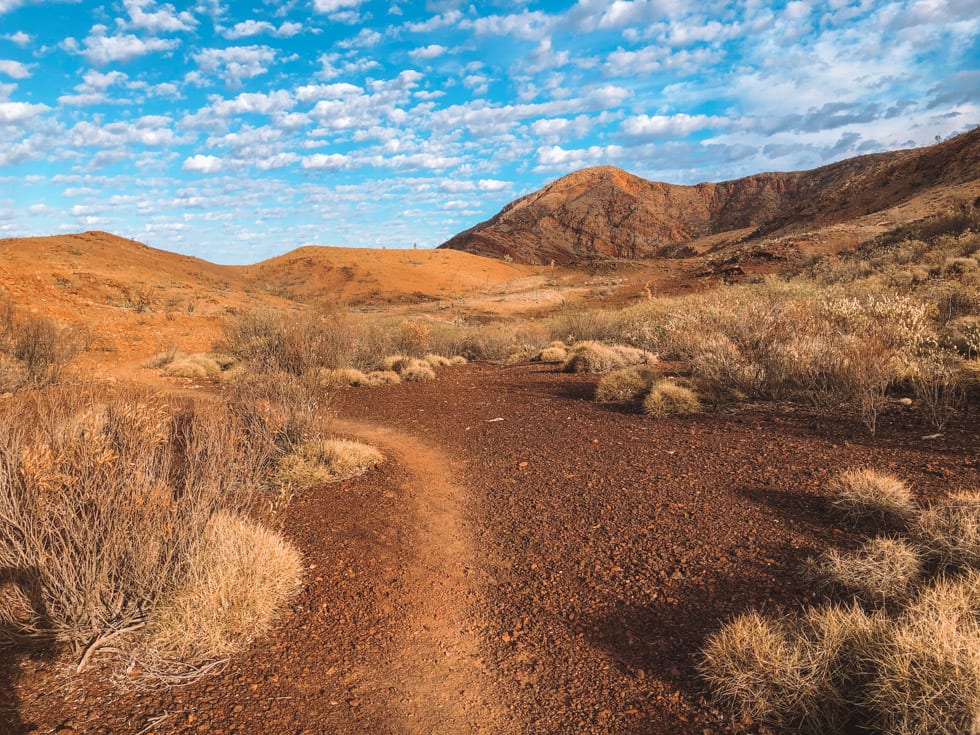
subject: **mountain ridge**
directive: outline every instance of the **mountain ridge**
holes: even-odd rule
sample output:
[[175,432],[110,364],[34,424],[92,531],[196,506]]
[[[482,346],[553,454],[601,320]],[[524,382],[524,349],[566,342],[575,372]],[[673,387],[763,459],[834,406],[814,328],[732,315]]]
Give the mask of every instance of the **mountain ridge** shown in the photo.
[[647,258],[671,254],[672,250],[703,237],[752,228],[752,233],[739,235],[739,240],[798,232],[842,223],[893,207],[934,187],[962,185],[980,179],[980,127],[934,146],[864,155],[806,171],[760,173],[734,180],[683,185],[651,181],[609,165],[578,170],[504,206],[497,215],[454,236],[438,247],[521,262],[570,264],[600,258]]

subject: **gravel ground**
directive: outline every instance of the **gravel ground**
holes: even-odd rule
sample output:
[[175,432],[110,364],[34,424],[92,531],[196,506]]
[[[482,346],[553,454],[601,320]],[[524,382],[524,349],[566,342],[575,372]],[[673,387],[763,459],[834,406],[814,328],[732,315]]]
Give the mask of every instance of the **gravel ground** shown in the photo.
[[960,417],[938,440],[907,408],[896,406],[883,417],[875,440],[850,418],[770,403],[729,412],[657,420],[590,400],[595,377],[557,374],[550,366],[478,364],[441,370],[435,382],[339,391],[333,401],[337,431],[376,442],[390,459],[378,469],[355,479],[311,491],[293,501],[283,520],[283,531],[307,554],[308,586],[271,636],[209,678],[164,691],[109,684],[104,669],[68,678],[63,664],[42,652],[23,652],[0,664],[0,733],[610,733],[693,734],[755,730],[733,724],[706,705],[695,671],[696,653],[707,636],[738,611],[790,609],[811,599],[800,572],[801,560],[828,547],[853,547],[859,537],[838,527],[826,504],[826,480],[844,468],[870,466],[904,477],[924,502],[958,488],[980,488],[979,439],[975,416]]

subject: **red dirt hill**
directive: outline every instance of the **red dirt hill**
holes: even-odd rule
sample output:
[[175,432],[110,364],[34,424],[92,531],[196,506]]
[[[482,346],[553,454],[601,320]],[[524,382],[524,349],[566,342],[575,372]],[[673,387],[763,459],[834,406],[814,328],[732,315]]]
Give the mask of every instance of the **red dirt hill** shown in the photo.
[[527,263],[573,263],[598,257],[639,258],[673,254],[686,243],[708,236],[741,230],[739,240],[794,233],[847,222],[923,196],[937,188],[961,187],[965,184],[980,184],[980,127],[931,147],[862,156],[804,172],[764,173],[732,181],[683,186],[649,181],[614,167],[594,167],[574,172],[504,207],[495,217],[451,238],[440,247]]

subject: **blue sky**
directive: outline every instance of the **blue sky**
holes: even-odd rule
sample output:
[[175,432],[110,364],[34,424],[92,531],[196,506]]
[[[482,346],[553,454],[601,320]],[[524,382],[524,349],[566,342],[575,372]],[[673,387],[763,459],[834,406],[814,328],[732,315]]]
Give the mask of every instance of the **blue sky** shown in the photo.
[[513,2],[317,0],[169,3],[146,0],[99,2],[0,0],[0,238],[103,229],[159,247],[226,263],[254,262],[306,244],[429,248],[495,213],[507,202],[579,167],[613,164],[650,179],[679,183],[724,180],[762,171],[810,168],[862,153],[921,145],[970,129],[980,122],[980,18],[976,0],[794,0],[790,2],[649,0]]

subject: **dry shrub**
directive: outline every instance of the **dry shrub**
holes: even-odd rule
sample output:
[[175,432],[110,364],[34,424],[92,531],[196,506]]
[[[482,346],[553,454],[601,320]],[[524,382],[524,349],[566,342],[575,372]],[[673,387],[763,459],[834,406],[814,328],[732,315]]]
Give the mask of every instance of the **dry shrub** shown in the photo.
[[21,362],[6,354],[0,352],[0,392],[4,393],[16,391],[25,385],[28,380],[28,374],[25,366]]
[[381,463],[384,458],[379,451],[367,445],[353,441],[332,439],[308,441],[300,444],[279,460],[273,481],[282,490],[288,493],[291,488],[305,488],[352,477]]
[[300,553],[278,534],[236,514],[220,511],[210,517],[204,529],[202,541],[190,558],[181,584],[148,616],[146,645],[155,656],[194,663],[226,657],[240,651],[270,628],[276,615],[302,587],[303,563]]
[[399,369],[407,365],[411,362],[412,358],[406,355],[400,354],[395,354],[384,357],[378,364],[379,370],[399,372]]
[[930,557],[949,567],[970,567],[980,570],[980,492],[961,492],[953,494],[920,513],[916,519],[913,530],[916,539]]
[[615,311],[605,311],[587,307],[563,305],[556,316],[551,319],[550,332],[553,338],[569,344],[576,342],[616,340],[620,339],[622,317],[620,313]]
[[887,620],[879,614],[869,615],[856,604],[849,607],[833,606],[809,610],[803,617],[774,620],[752,612],[740,616],[709,638],[699,667],[717,702],[743,718],[795,732],[823,733],[840,732],[853,717],[859,695],[870,676],[868,662],[882,646],[887,632]]
[[31,317],[19,326],[13,345],[12,355],[25,366],[28,382],[41,386],[55,383],[63,370],[80,350],[79,338],[72,330],[59,327],[49,319],[41,317]]
[[256,468],[245,450],[237,421],[211,404],[178,404],[140,390],[78,385],[30,393],[4,404],[0,425],[0,568],[18,570],[26,581],[25,595],[34,602],[43,632],[69,644],[77,651],[97,643],[117,631],[141,624],[147,612],[179,582],[212,514],[221,507],[240,502],[255,482]]
[[201,354],[178,356],[162,369],[163,374],[169,377],[175,377],[197,379],[211,379],[219,377],[222,373],[222,369],[218,362],[207,355]]
[[401,382],[401,378],[397,372],[386,370],[378,370],[369,372],[365,376],[364,385],[373,387],[377,386],[397,384]]
[[639,364],[654,364],[657,360],[656,356],[646,351],[623,345],[605,345],[598,342],[588,341],[574,344],[568,351],[568,356],[562,370],[571,373],[602,373],[611,370]]
[[285,372],[244,372],[228,383],[225,392],[226,405],[242,427],[242,438],[250,454],[261,467],[272,468],[281,455],[289,453],[297,444],[321,436],[324,421],[320,414],[323,395],[315,380],[296,376]]
[[366,331],[364,325],[346,310],[339,307],[326,307],[320,310],[286,314],[274,311],[241,312],[224,324],[224,350],[260,370],[289,373],[299,375],[321,368],[338,368],[352,365]]
[[175,347],[170,349],[160,352],[152,356],[143,366],[149,369],[161,369],[172,363],[179,356],[184,356],[184,353],[179,352]]
[[643,409],[649,416],[662,417],[673,415],[684,415],[696,413],[701,410],[701,405],[697,396],[691,389],[679,384],[674,379],[666,378],[654,383],[643,400]]
[[431,328],[428,323],[417,320],[407,320],[400,323],[399,336],[397,343],[398,350],[414,357],[420,357],[429,351]]
[[340,368],[338,369],[324,369],[319,372],[319,381],[322,386],[326,388],[333,388],[349,386],[359,386],[367,384],[367,378],[364,372],[355,368]]
[[568,358],[568,348],[563,342],[552,342],[544,348],[539,351],[532,359],[533,361],[551,364],[565,363]]
[[436,375],[430,366],[422,361],[413,360],[410,364],[404,367],[399,373],[402,380],[406,382],[418,382],[435,379]]
[[973,571],[964,577],[944,580],[923,591],[919,599],[895,625],[888,644],[874,662],[877,675],[870,685],[867,698],[879,731],[907,735],[961,735],[980,732],[980,625],[977,614],[980,609],[980,575]]
[[457,366],[464,365],[468,363],[468,361],[466,357],[462,355],[454,355],[449,358],[449,364],[453,366]]
[[887,602],[904,600],[922,574],[923,566],[917,550],[905,541],[883,537],[873,539],[862,545],[856,552],[844,554],[833,550],[827,552],[813,564],[813,570],[821,581],[853,593],[858,599],[871,604],[883,605]]
[[846,470],[831,480],[829,487],[832,493],[831,501],[834,508],[841,513],[843,517],[853,522],[870,522],[882,525],[905,526],[916,513],[917,508],[907,485],[901,479],[870,469]]
[[429,353],[422,358],[424,362],[434,369],[448,366],[452,364],[450,358],[440,355]]
[[652,367],[640,366],[635,366],[606,373],[600,379],[595,390],[595,400],[599,402],[629,402],[637,400],[643,395],[647,393],[660,376],[659,371]]
[[930,425],[937,431],[941,431],[954,411],[961,405],[965,395],[958,366],[960,361],[948,352],[938,350],[917,360],[910,366],[911,380],[915,395]]

